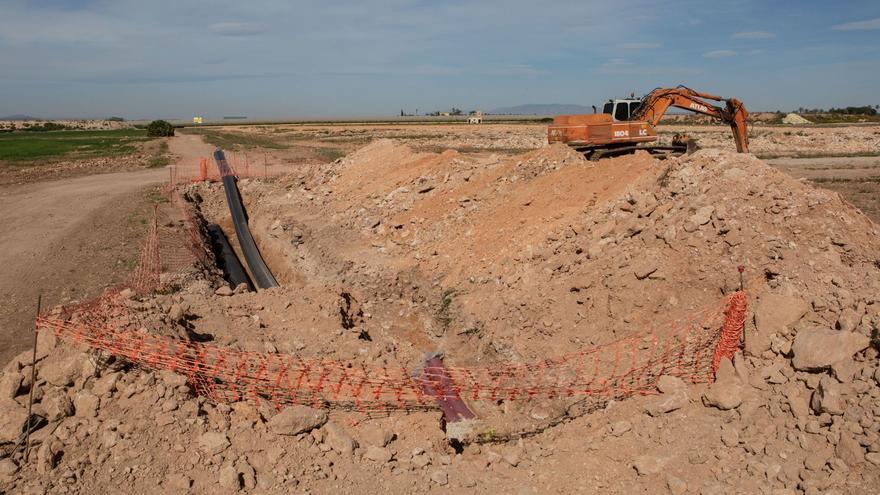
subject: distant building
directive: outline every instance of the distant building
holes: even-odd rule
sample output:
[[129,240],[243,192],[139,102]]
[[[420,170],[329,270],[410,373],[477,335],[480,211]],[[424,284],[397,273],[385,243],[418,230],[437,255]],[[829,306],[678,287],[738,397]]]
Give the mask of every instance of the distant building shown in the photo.
[[479,109],[471,113],[467,120],[469,124],[481,124],[482,122],[482,113]]
[[192,120],[194,124],[202,124],[203,122],[203,117],[199,116],[197,116],[192,118]]
[[438,112],[438,115],[441,116],[446,117],[451,116],[451,113],[449,112]]

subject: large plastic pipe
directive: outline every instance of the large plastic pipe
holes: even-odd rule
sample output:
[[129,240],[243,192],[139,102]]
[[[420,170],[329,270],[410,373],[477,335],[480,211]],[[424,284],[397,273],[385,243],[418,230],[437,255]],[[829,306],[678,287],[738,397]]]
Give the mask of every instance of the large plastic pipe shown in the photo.
[[246,284],[248,291],[254,291],[255,289],[248,275],[235,252],[232,248],[225,234],[220,226],[215,224],[211,224],[207,228],[212,243],[212,247],[217,257],[219,267],[224,272],[224,277],[233,290],[241,284]]
[[236,182],[236,178],[233,171],[227,162],[223,151],[219,148],[214,151],[214,156],[224,187],[227,200],[237,237],[247,264],[258,288],[262,289],[277,287],[278,283],[264,261],[249,230],[247,219]]

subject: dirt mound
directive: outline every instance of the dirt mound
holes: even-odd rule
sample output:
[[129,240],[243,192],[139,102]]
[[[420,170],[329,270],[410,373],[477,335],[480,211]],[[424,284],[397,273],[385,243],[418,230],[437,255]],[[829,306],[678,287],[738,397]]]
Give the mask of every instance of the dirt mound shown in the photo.
[[788,113],[782,120],[782,124],[792,124],[796,125],[803,124],[812,124],[813,122],[795,113]]
[[[36,463],[22,466],[15,456],[0,461],[7,489],[93,492],[112,486],[128,491],[213,492],[220,489],[283,493],[292,489],[325,492],[369,486],[396,493],[443,487],[484,490],[645,492],[665,485],[671,493],[875,491],[880,484],[880,395],[877,342],[880,325],[880,229],[837,195],[792,179],[751,156],[711,150],[661,162],[643,154],[590,163],[565,146],[551,146],[516,156],[417,153],[400,143],[383,139],[331,164],[305,166],[277,182],[241,181],[254,236],[283,287],[254,294],[215,295],[215,277],[189,282],[176,293],[131,299],[139,321],[162,320],[163,332],[234,349],[348,362],[356,369],[417,369],[427,353],[442,351],[447,364],[457,366],[539,362],[524,369],[539,373],[564,355],[638,335],[674,320],[701,325],[693,316],[739,288],[741,265],[750,302],[744,352],[720,361],[714,384],[695,384],[667,375],[658,378],[659,395],[601,402],[598,412],[564,396],[467,401],[480,417],[471,434],[485,444],[456,450],[446,441],[437,411],[374,418],[358,412],[324,412],[297,405],[280,413],[267,405],[207,403],[180,375],[129,370],[121,363],[100,366],[48,338],[39,344],[38,380],[31,385],[26,354],[7,367],[2,380],[4,439],[15,440],[27,391],[34,387],[38,407],[54,424],[37,433]],[[221,191],[215,184],[191,188],[209,221],[226,221]],[[682,342],[695,346],[694,335],[683,335]],[[651,352],[649,339],[639,351]]]

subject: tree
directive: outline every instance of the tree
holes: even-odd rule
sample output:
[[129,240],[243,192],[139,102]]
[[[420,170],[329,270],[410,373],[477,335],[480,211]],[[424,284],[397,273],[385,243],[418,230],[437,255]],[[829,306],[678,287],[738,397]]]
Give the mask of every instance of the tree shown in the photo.
[[154,137],[167,137],[174,136],[174,127],[169,122],[162,120],[155,120],[150,123],[146,128],[147,136]]

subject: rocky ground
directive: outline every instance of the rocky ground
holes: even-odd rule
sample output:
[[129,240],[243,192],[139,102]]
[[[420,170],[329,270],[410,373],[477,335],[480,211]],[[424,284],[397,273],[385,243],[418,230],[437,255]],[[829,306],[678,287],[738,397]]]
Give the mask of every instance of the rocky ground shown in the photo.
[[[478,441],[459,447],[449,443],[438,411],[377,415],[296,406],[279,413],[264,403],[215,404],[195,395],[183,376],[138,369],[91,354],[40,333],[36,381],[32,383],[28,351],[8,364],[0,381],[0,409],[4,452],[0,472],[6,491],[19,493],[190,492],[310,493],[380,491],[395,493],[419,491],[550,493],[868,493],[880,490],[880,369],[877,364],[880,323],[880,228],[838,195],[794,179],[753,157],[712,149],[659,163],[645,154],[591,162],[561,145],[521,153],[433,151],[424,144],[380,139],[333,163],[305,164],[284,178],[240,181],[257,243],[283,287],[252,294],[223,287],[216,271],[192,274],[177,292],[140,298],[128,293],[126,306],[154,332],[252,351],[290,353],[370,365],[420,366],[425,353],[441,350],[455,366],[534,361],[628,336],[712,305],[740,286],[737,266],[744,266],[750,305],[743,351],[721,365],[712,386],[661,376],[656,394],[609,402],[587,415],[565,400],[470,402],[481,417]],[[219,185],[203,184],[186,187],[206,218],[231,230]],[[36,410],[50,422],[34,434],[30,463],[15,449],[31,388]]]

